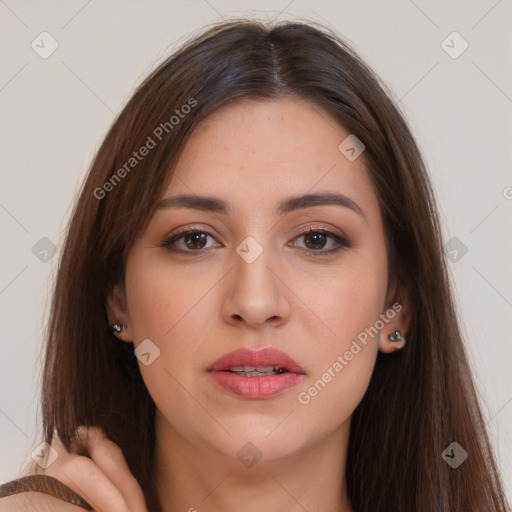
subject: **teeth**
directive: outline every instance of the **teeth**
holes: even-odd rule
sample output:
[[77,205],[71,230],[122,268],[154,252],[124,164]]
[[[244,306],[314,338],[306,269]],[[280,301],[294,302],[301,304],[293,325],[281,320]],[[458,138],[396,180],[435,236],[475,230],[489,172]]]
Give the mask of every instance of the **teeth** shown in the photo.
[[229,368],[227,368],[231,371],[238,372],[252,372],[256,371],[263,372],[272,371],[277,367],[271,366],[234,366]]
[[225,370],[246,377],[250,377],[267,376],[279,374],[286,372],[287,371],[279,367],[269,366],[234,366]]

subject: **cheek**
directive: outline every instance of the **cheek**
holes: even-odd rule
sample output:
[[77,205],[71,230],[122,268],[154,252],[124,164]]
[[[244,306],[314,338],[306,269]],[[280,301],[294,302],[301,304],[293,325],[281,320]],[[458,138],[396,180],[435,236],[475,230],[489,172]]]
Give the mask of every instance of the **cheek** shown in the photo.
[[372,345],[356,349],[349,362],[346,357],[346,351],[332,358],[329,363],[317,374],[310,377],[309,386],[298,391],[296,411],[301,420],[300,425],[304,433],[312,433],[310,442],[324,438],[337,429],[345,430],[354,411],[361,401],[369,385],[377,353]]
[[213,328],[211,324],[213,317],[212,312],[217,305],[212,302],[215,295],[212,291],[218,279],[213,275],[190,270],[172,268],[165,258],[156,257],[151,261],[141,258],[133,258],[127,266],[126,279],[129,313],[136,349],[143,340],[149,339],[158,347],[159,355],[149,367],[139,363],[141,373],[152,396],[157,401],[158,397],[179,394],[180,388],[172,376],[183,382],[195,371],[205,371],[202,367],[204,357],[202,344]]
[[325,419],[326,423],[332,426],[343,421],[349,417],[364,395],[371,377],[377,354],[379,333],[383,325],[379,321],[385,297],[387,278],[385,270],[385,260],[359,258],[349,262],[336,274],[336,279],[325,280],[322,291],[311,296],[311,309],[321,312],[321,321],[328,329],[322,339],[317,338],[315,362],[306,384],[299,390],[298,403],[311,413],[325,414],[326,409],[332,411],[330,419]]
[[347,258],[339,268],[324,275],[319,275],[314,278],[303,281],[303,285],[296,284],[294,290],[299,296],[303,296],[311,311],[316,313],[315,319],[320,319],[321,335],[328,344],[338,351],[344,351],[346,346],[361,332],[374,325],[381,312],[385,297],[387,283],[386,260],[375,257],[371,258],[355,254],[352,258]]
[[[154,257],[152,261],[143,257],[134,257],[127,266],[126,281],[130,321],[132,325],[135,348],[144,340],[149,339],[157,346],[158,357],[148,365],[143,364],[143,360],[139,359],[139,366],[143,380],[158,409],[174,424],[180,423],[180,414],[176,411],[188,411],[187,421],[206,421],[198,409],[190,406],[190,395],[184,390],[192,388],[188,378],[196,369],[194,365],[196,360],[201,361],[198,356],[201,341],[204,336],[204,323],[208,316],[205,308],[211,307],[207,294],[212,285],[208,279],[200,279],[186,272],[175,271],[164,258]],[[198,415],[194,420],[189,417]]]
[[321,299],[327,304],[335,295],[336,299],[331,307],[324,307],[324,321],[334,333],[316,342],[315,361],[307,380],[301,388],[296,391],[297,410],[300,414],[301,422],[305,432],[314,432],[314,437],[320,439],[347,422],[362,399],[370,382],[378,351],[378,333],[374,327],[380,315],[385,286],[376,286],[365,288],[360,281],[350,284],[346,283],[331,287],[330,292]]
[[153,339],[162,342],[169,337],[175,328],[187,320],[190,312],[195,312],[214,281],[206,276],[199,279],[191,273],[172,267],[164,257],[154,257],[153,259],[145,258],[135,259],[128,264],[126,273],[127,293],[129,300],[128,308],[136,342],[145,338]]

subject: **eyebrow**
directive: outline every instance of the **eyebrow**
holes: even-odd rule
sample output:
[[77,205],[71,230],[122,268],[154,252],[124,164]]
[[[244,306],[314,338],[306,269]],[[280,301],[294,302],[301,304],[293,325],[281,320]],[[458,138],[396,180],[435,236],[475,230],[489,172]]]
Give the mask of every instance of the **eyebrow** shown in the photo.
[[[275,211],[281,216],[292,211],[308,208],[327,205],[334,205],[344,207],[352,210],[362,217],[366,223],[367,219],[363,211],[356,202],[347,196],[339,193],[331,192],[325,192],[321,193],[310,193],[299,196],[291,197],[285,199],[278,203]],[[186,208],[226,215],[232,214],[232,208],[230,204],[219,198],[207,196],[187,195],[184,194],[165,198],[158,203],[157,209],[182,208]]]

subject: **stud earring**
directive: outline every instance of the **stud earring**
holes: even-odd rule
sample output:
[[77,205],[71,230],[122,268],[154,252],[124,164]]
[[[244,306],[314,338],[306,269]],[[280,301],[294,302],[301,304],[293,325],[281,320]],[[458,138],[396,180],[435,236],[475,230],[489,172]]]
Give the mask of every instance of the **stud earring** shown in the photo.
[[403,341],[405,345],[406,340],[405,337],[402,336],[399,330],[397,330],[388,336],[391,341],[398,342]]
[[110,328],[111,332],[114,334],[120,334],[124,328],[124,326],[123,325],[119,323],[114,323]]

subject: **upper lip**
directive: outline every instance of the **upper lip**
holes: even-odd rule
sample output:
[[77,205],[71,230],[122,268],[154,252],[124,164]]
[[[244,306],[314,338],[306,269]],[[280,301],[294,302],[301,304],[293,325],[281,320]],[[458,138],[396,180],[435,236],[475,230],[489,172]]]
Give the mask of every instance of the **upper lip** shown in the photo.
[[232,367],[241,366],[273,366],[277,368],[283,368],[290,372],[301,374],[305,374],[303,368],[292,358],[278,349],[270,348],[266,348],[258,350],[241,349],[228,353],[222,356],[209,367],[207,371],[219,371],[226,370]]

